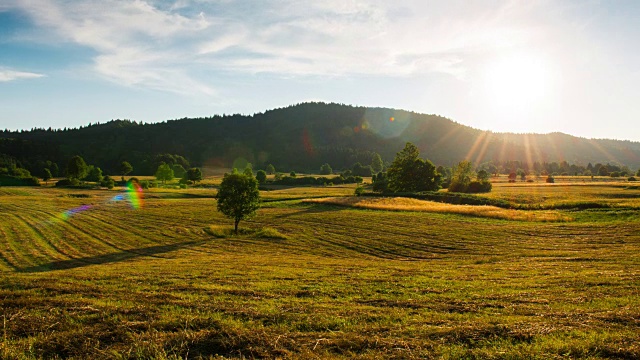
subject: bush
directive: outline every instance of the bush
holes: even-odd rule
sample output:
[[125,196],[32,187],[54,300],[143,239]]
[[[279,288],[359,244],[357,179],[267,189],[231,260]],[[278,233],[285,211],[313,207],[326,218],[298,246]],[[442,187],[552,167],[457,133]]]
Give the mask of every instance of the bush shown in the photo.
[[546,179],[546,183],[555,183],[555,180],[553,176],[549,175]]
[[111,177],[107,175],[102,180],[100,185],[109,189],[111,189],[115,186],[115,182]]
[[355,196],[361,196],[364,192],[364,187],[360,186],[358,186],[357,188],[356,186],[355,193],[354,191]]
[[491,182],[487,181],[471,181],[468,187],[465,192],[470,193],[484,193],[489,192],[492,190],[492,186]]
[[185,184],[181,184],[179,185],[180,189],[187,189],[187,185]]
[[535,181],[532,179],[528,179],[527,181],[528,183],[532,183]]
[[40,186],[40,182],[38,178],[29,176],[30,177],[18,177],[6,175],[0,175],[0,185],[3,186]]
[[630,182],[634,182],[638,180],[634,177],[632,176],[628,178],[629,183]]
[[517,181],[514,179],[509,179],[508,182],[510,183],[514,183]]
[[81,183],[80,182],[77,178],[71,178],[69,179],[63,179],[57,182],[56,182],[55,186],[58,187],[64,187],[77,186]]

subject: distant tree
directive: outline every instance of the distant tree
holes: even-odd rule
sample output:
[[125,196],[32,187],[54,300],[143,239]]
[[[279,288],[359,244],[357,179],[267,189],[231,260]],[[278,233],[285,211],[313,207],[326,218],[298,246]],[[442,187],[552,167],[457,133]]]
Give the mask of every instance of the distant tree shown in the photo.
[[48,180],[52,178],[52,175],[49,169],[48,168],[44,168],[43,171],[43,177],[42,177],[45,182],[48,183]]
[[185,176],[186,172],[186,171],[182,165],[178,164],[174,164],[172,167],[172,169],[176,178],[182,178]]
[[380,172],[372,178],[373,182],[373,191],[376,192],[386,192],[388,189],[388,182],[387,177],[385,172]]
[[102,187],[107,187],[105,188],[111,189],[114,187],[115,183],[115,182],[111,177],[107,175],[102,179],[101,184]]
[[419,158],[419,149],[409,141],[403,150],[398,153],[387,171],[388,186],[389,190],[396,192],[434,191],[440,189],[440,174],[437,173],[434,165],[428,160],[423,160]]
[[384,163],[381,157],[378,153],[374,153],[372,159],[371,166],[370,164],[371,168],[373,174],[377,174],[381,172],[384,168]]
[[247,219],[254,215],[259,207],[260,198],[257,180],[252,176],[247,176],[243,174],[225,174],[219,189],[217,196],[217,209],[226,216],[234,220],[234,228],[236,235],[238,232],[238,225],[241,220]]
[[252,177],[254,176],[253,171],[251,167],[245,167],[244,171],[243,172],[244,175]]
[[51,163],[51,166],[49,168],[51,173],[53,177],[58,177],[59,175],[59,168],[57,164],[58,163]]
[[517,174],[514,172],[510,172],[508,176],[508,180],[511,182],[515,182],[517,178]]
[[449,186],[448,191],[453,192],[467,192],[473,175],[473,167],[471,162],[465,160],[460,162],[453,171],[452,178]]
[[490,180],[490,176],[489,172],[483,169],[483,170],[478,171],[477,176],[477,180],[481,182]]
[[322,165],[320,169],[320,174],[323,175],[329,175],[333,173],[333,171],[331,167],[328,163],[326,163]]
[[197,182],[202,180],[203,179],[203,175],[201,169],[196,167],[195,167],[188,169],[185,175],[186,179],[197,183]]
[[85,162],[82,157],[78,156],[73,156],[70,160],[67,167],[67,177],[73,179],[80,179],[84,178],[87,174],[87,166]]
[[601,166],[598,170],[598,175],[601,176],[607,176],[609,175],[609,171],[606,166]]
[[120,165],[120,173],[123,179],[124,179],[124,175],[125,176],[133,171],[133,167],[132,166],[129,162],[125,161],[122,161]]
[[272,164],[268,164],[266,167],[266,170],[265,170],[268,175],[272,175],[275,174],[276,171],[274,166]]
[[365,166],[358,162],[353,165],[351,169],[353,176],[370,177],[372,174],[372,169],[370,165]]
[[267,175],[265,171],[263,170],[259,170],[256,174],[256,178],[260,184],[265,183],[267,179]]
[[88,168],[87,175],[84,179],[85,181],[96,182],[101,182],[103,178],[102,171],[99,167],[96,167],[92,165],[91,164]]
[[493,163],[489,163],[487,166],[487,169],[489,173],[495,175],[493,176],[497,176],[499,171],[498,167],[494,164]]
[[163,182],[163,184],[166,184],[166,181],[170,181],[174,178],[174,174],[172,169],[170,165],[162,163],[157,169],[155,175],[156,179]]
[[553,176],[552,175],[548,175],[548,177],[546,179],[546,183],[555,183],[555,180]]
[[297,175],[295,171],[291,171],[289,175],[290,177],[295,178]]

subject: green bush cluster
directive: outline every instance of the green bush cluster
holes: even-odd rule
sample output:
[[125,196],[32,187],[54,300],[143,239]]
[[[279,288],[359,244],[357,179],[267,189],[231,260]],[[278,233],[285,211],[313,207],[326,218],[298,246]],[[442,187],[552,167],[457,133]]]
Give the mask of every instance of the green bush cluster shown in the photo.
[[28,176],[30,177],[21,177],[6,175],[0,175],[0,186],[40,186],[39,178]]
[[270,182],[271,184],[278,185],[296,186],[305,185],[316,185],[343,184],[347,184],[362,183],[363,179],[359,176],[349,176],[345,177],[341,176],[337,176],[332,178],[306,176],[308,177],[293,177],[285,176],[278,179],[276,179]]

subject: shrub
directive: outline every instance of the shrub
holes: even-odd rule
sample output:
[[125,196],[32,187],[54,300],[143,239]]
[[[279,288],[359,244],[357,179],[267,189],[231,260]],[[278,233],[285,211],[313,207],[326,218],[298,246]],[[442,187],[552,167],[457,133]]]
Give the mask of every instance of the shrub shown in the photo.
[[489,192],[492,190],[492,186],[491,182],[487,181],[471,181],[468,187],[465,192],[470,193],[482,193]]
[[266,182],[267,178],[267,175],[265,171],[263,170],[259,170],[256,174],[256,178],[260,184]]
[[81,183],[80,182],[77,178],[71,178],[69,179],[63,179],[57,182],[56,182],[55,186],[58,187],[62,187],[77,186]]
[[634,182],[638,180],[634,177],[632,176],[628,178],[629,183],[630,182]]
[[546,183],[555,183],[555,180],[553,176],[549,175],[546,179]]
[[532,179],[528,179],[527,181],[528,183],[532,183],[535,181]]
[[115,183],[115,182],[111,177],[107,175],[102,179],[101,184],[102,187],[107,187],[105,188],[111,189],[114,187]]
[[358,186],[357,188],[356,186],[355,193],[354,191],[355,196],[361,196],[364,192],[364,187],[360,186]]
[[187,185],[185,184],[181,184],[179,185],[180,189],[187,189]]

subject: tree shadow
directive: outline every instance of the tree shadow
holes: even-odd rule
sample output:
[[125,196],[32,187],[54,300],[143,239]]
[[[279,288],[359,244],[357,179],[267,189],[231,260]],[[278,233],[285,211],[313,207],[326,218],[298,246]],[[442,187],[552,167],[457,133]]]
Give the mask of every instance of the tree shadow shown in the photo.
[[166,253],[203,244],[206,241],[192,241],[166,245],[162,245],[126,250],[114,253],[81,258],[57,261],[35,266],[24,268],[18,268],[17,271],[25,273],[45,272],[50,271],[71,269],[88,266],[120,262],[146,256],[153,257],[157,257],[157,255]]
[[337,205],[332,204],[312,203],[306,203],[304,207],[301,206],[297,211],[287,214],[281,214],[274,217],[278,219],[287,218],[294,216],[306,215],[319,213],[332,212],[343,210],[348,207]]

